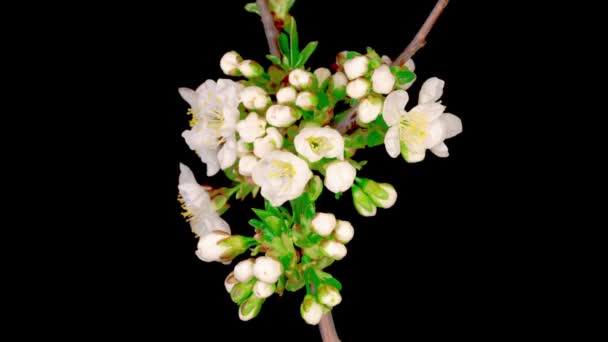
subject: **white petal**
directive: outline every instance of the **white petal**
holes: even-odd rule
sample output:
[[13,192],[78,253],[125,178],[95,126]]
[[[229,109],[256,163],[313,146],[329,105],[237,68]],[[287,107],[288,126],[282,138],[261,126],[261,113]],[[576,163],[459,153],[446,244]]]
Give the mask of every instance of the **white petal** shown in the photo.
[[461,119],[454,115],[449,113],[445,113],[445,114],[441,116],[439,120],[443,123],[445,130],[445,138],[447,139],[452,137],[462,132],[463,129]]
[[197,103],[197,96],[195,91],[191,89],[183,87],[182,87],[178,89],[179,93],[184,100],[189,104],[191,108],[195,108]]
[[444,158],[449,156],[449,153],[447,145],[445,143],[441,143],[435,146],[430,149],[436,156]]
[[231,166],[236,162],[237,156],[237,148],[236,141],[234,137],[227,140],[219,151],[218,154],[218,159],[221,169],[225,169]]
[[193,173],[189,167],[182,163],[180,163],[180,168],[179,183],[182,184],[193,183],[197,183]]
[[443,124],[438,120],[434,120],[436,121],[431,122],[426,133],[425,138],[425,147],[430,148],[435,146],[441,143],[445,138],[445,132]]
[[251,176],[252,171],[256,164],[257,164],[258,160],[255,156],[251,155],[245,155],[239,160],[238,171],[241,175],[247,176]]
[[445,82],[437,77],[433,77],[425,81],[421,88],[419,95],[419,99],[418,103],[421,104],[433,102],[437,102],[441,97],[443,93],[443,89]]
[[425,150],[422,150],[422,152],[420,152],[408,150],[406,161],[410,163],[420,162],[421,161],[425,158]]
[[397,90],[390,93],[386,98],[384,102],[383,112],[383,116],[384,120],[389,126],[393,126],[398,124],[400,120],[403,111],[409,99],[409,96],[406,91],[401,90]]
[[409,70],[413,72],[415,71],[415,64],[413,60],[414,59],[410,59],[404,64],[408,69]]
[[400,153],[400,147],[399,126],[394,126],[390,127],[385,136],[384,142],[387,153],[393,158],[396,158]]
[[425,116],[428,122],[430,123],[439,118],[443,113],[446,107],[436,102],[429,102],[431,103],[420,104],[411,109],[409,113],[420,113]]

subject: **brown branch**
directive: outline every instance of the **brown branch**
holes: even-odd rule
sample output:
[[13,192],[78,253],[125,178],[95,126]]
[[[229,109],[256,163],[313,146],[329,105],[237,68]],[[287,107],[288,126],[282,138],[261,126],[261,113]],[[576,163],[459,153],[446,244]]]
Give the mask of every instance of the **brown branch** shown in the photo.
[[392,66],[401,66],[406,62],[421,48],[425,46],[426,42],[426,38],[432,28],[450,0],[438,0],[436,4],[424,23],[414,38],[410,43],[399,56],[398,58],[393,61]]
[[278,41],[279,33],[274,23],[273,17],[270,11],[268,4],[268,0],[256,0],[257,5],[260,12],[261,19],[264,27],[265,33],[269,47],[270,53],[278,58],[281,58],[278,45]]
[[323,316],[319,324],[319,327],[322,339],[323,342],[341,342],[337,335],[332,316],[331,312],[329,312]]
[[[402,65],[406,62],[421,48],[426,44],[426,38],[432,28],[450,0],[438,0],[435,6],[418,32],[413,39],[405,49],[391,65],[394,66],[398,66]],[[349,131],[354,126],[358,105],[356,105],[350,109],[348,113],[343,120],[339,122],[336,128],[339,132],[343,134]]]

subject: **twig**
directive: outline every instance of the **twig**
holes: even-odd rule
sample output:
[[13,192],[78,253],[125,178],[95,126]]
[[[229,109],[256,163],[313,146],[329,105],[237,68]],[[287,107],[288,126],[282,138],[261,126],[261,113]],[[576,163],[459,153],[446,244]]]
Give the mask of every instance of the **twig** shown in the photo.
[[402,65],[406,62],[421,48],[426,44],[426,38],[432,28],[450,0],[438,0],[436,4],[424,23],[414,38],[410,43],[399,56],[398,58],[393,61],[392,66],[398,66]]
[[[432,28],[450,0],[438,0],[436,4],[420,29],[413,39],[397,59],[394,60],[391,65],[395,66],[404,64],[408,60],[421,48],[426,44],[426,38]],[[346,116],[337,124],[336,129],[343,134],[350,130],[354,126],[358,105],[352,107]]]
[[281,58],[278,46],[278,41],[279,33],[274,23],[273,17],[270,11],[268,4],[268,0],[256,0],[257,5],[260,12],[261,19],[264,27],[265,33],[269,47],[270,53],[278,58]]
[[323,316],[319,324],[319,327],[322,339],[323,342],[340,342],[340,339],[338,338],[336,330],[334,325],[333,318],[331,312],[329,312]]

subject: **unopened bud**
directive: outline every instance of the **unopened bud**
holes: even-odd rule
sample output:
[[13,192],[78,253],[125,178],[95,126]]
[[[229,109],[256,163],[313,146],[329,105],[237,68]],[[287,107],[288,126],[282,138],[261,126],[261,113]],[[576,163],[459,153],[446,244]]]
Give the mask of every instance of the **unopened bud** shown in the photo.
[[319,68],[314,71],[314,74],[317,78],[318,82],[318,86],[321,87],[321,86],[324,82],[326,80],[331,76],[331,73],[329,69],[325,68],[321,67],[323,68]]
[[294,87],[288,86],[280,89],[276,94],[277,102],[280,104],[286,104],[295,102],[297,94],[297,92]]
[[296,100],[296,105],[301,108],[308,111],[312,110],[317,107],[318,103],[318,97],[314,94],[308,91],[305,91],[298,94]]
[[235,285],[236,285],[239,283],[237,279],[235,277],[233,272],[231,272],[226,278],[224,282],[224,285],[227,292],[230,294]]
[[293,124],[297,119],[297,117],[294,109],[288,106],[282,105],[273,105],[266,111],[266,118],[267,122],[273,126],[278,127],[287,127]]
[[392,73],[388,65],[382,65],[373,71],[371,79],[374,92],[381,94],[388,94],[392,91],[395,84],[396,78]]
[[271,296],[274,292],[276,288],[275,284],[269,284],[263,281],[257,281],[253,287],[253,291],[256,296],[260,298],[266,298]]
[[331,234],[333,230],[336,225],[336,219],[333,213],[322,213],[318,212],[320,213],[316,213],[311,222],[313,230],[318,234],[322,236],[327,236]]
[[240,262],[235,266],[234,271],[234,275],[236,279],[240,282],[247,282],[253,278],[253,268],[254,260],[256,259],[251,258],[250,259],[244,260]]
[[337,305],[341,302],[342,298],[338,289],[330,285],[326,284],[321,284],[318,289],[317,296],[320,303],[329,307],[333,307]]
[[235,51],[230,51],[223,55],[220,61],[220,66],[223,72],[227,75],[234,76],[240,76],[239,66],[242,60],[241,56]]
[[366,74],[368,70],[369,64],[369,59],[365,56],[358,56],[348,60],[344,62],[344,70],[347,77],[351,80],[358,78]]
[[258,109],[258,110],[266,108],[271,102],[270,98],[267,94],[265,90],[257,86],[248,86],[241,91],[240,96],[244,106],[249,109]]
[[252,295],[242,303],[239,308],[239,317],[242,321],[246,321],[250,320],[258,315],[264,302],[264,298],[259,298],[254,295]]
[[326,240],[321,243],[320,247],[326,255],[334,259],[339,260],[343,259],[347,253],[347,249],[344,244],[336,241]]
[[363,97],[367,95],[370,90],[370,83],[367,79],[363,78],[357,78],[347,84],[346,90],[346,94],[350,97],[354,99],[358,99]]
[[357,110],[357,119],[363,123],[369,123],[375,120],[382,111],[383,107],[383,100],[378,96],[370,95],[361,101]]
[[351,189],[352,189],[353,204],[354,204],[355,208],[360,215],[367,217],[375,216],[377,210],[376,206],[372,201],[370,197],[357,185],[353,185]]
[[255,78],[261,76],[264,72],[264,70],[262,66],[258,63],[252,60],[243,60],[239,65],[239,70],[243,75],[244,76],[248,78]]
[[279,277],[282,273],[282,266],[279,261],[273,258],[265,256],[261,256],[256,259],[253,269],[254,276],[259,280],[272,284],[277,282]]
[[324,309],[322,305],[317,302],[314,296],[307,294],[304,299],[300,307],[300,311],[301,315],[305,322],[311,325],[317,325],[320,321],[324,313]]
[[313,85],[313,79],[311,73],[308,72],[302,69],[296,69],[291,71],[288,78],[290,84],[298,89],[306,89]]
[[334,235],[336,239],[340,242],[344,244],[348,243],[353,238],[354,234],[354,229],[352,225],[349,221],[338,220],[334,231]]

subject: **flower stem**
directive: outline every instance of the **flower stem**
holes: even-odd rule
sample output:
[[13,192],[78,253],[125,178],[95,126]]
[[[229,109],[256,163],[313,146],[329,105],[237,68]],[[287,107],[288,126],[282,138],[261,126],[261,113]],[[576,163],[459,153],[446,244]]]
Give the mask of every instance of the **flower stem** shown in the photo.
[[322,339],[323,342],[340,342],[339,338],[336,331],[331,312],[327,312],[322,318],[319,324],[319,327]]
[[272,14],[271,14],[268,3],[268,0],[256,0],[265,32],[265,33],[271,54],[278,58],[282,58],[281,57],[278,46],[278,41],[279,33],[275,25]]

